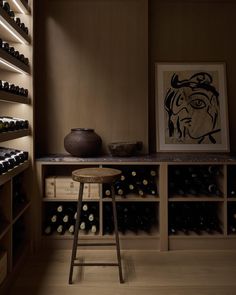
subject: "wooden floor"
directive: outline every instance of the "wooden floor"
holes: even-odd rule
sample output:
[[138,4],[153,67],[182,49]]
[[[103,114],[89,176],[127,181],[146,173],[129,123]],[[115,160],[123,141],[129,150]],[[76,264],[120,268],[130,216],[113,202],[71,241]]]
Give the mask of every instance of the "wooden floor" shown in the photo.
[[[10,295],[78,295],[123,295],[127,294],[132,295],[216,295],[236,295],[236,251],[201,251],[196,252],[192,251],[174,251],[168,252],[146,251],[123,251],[122,256],[125,284],[120,284],[118,278],[118,271],[117,267],[83,267],[83,269],[75,267],[74,278],[74,285],[68,285],[68,278],[70,255],[71,252],[67,250],[55,250],[48,253],[29,259],[13,285]],[[111,261],[115,258],[114,251],[110,250],[84,250],[80,252],[79,258],[86,257],[86,262],[94,260],[99,261]]]

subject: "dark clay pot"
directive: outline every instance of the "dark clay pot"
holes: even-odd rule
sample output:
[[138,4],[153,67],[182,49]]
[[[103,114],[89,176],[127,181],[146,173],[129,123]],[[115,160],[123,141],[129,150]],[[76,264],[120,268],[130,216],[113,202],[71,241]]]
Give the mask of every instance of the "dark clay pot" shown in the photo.
[[72,155],[78,157],[90,157],[98,155],[101,149],[102,142],[101,137],[94,132],[94,129],[78,128],[73,128],[69,134],[65,136],[64,141],[64,146],[67,152],[68,152]]

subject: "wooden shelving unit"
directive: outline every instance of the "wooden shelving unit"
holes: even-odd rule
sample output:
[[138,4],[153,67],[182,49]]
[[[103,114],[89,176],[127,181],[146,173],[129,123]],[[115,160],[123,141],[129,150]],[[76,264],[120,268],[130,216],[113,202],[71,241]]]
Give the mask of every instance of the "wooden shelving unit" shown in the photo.
[[[30,159],[17,166],[0,176],[0,209],[2,217],[0,221],[0,249],[7,254],[7,275],[0,287],[0,293],[5,295],[5,291],[28,253],[31,245],[31,235],[29,226],[32,192],[32,173],[30,173],[34,159],[33,148],[34,128],[33,121],[34,108],[32,66],[33,64],[32,48],[33,26],[33,1],[30,1],[30,6],[23,0],[13,0],[9,2],[11,8],[20,19],[25,23],[29,30],[29,34],[25,33],[6,12],[3,8],[0,8],[0,35],[2,40],[12,46],[22,54],[29,59],[29,66],[12,56],[1,48],[0,51],[0,80],[28,89],[29,93],[29,97],[25,97],[0,90],[0,108],[1,116],[10,116],[25,119],[29,121],[29,129],[24,129],[13,131],[0,133],[0,142],[2,147],[17,149],[27,151]],[[15,199],[15,182],[19,177],[22,178],[22,183],[26,197],[25,203],[18,203]],[[16,234],[22,236],[22,240],[14,244]],[[21,222],[26,230],[24,234],[21,230]]]
[[[187,157],[179,155],[177,157],[173,154],[167,154],[163,153],[144,157],[122,158],[114,158],[107,156],[99,158],[93,158],[87,159],[68,157],[63,155],[41,158],[37,162],[38,180],[42,201],[39,205],[43,211],[46,202],[72,201],[76,203],[76,199],[72,199],[58,200],[45,198],[45,177],[56,175],[54,174],[70,176],[72,171],[80,167],[86,167],[86,165],[97,165],[101,167],[114,167],[118,169],[127,166],[138,166],[155,168],[157,172],[157,178],[158,196],[151,196],[141,197],[134,194],[124,197],[116,196],[117,203],[147,203],[152,204],[156,208],[157,216],[157,224],[154,224],[153,229],[150,234],[144,232],[121,234],[122,247],[127,248],[145,248],[144,240],[148,240],[147,248],[159,250],[196,249],[233,249],[236,245],[236,235],[227,233],[227,219],[228,205],[235,202],[235,198],[227,198],[227,191],[228,189],[227,178],[230,174],[226,172],[230,164],[236,163],[236,157],[232,156],[212,155],[206,155],[192,154]],[[173,165],[180,166],[206,166],[213,165],[221,167],[221,172],[217,179],[222,195],[221,196],[211,195],[189,195],[183,196],[173,195],[169,195],[168,191],[169,175],[168,171]],[[220,219],[221,225],[222,233],[217,232],[209,233],[202,231],[199,235],[192,231],[188,234],[180,233],[176,235],[170,235],[168,229],[169,205],[175,203],[179,206],[182,204],[205,203],[217,209],[216,213]],[[41,226],[38,230],[39,239],[47,246],[52,245],[58,247],[69,247],[72,236],[42,236],[42,230]],[[102,230],[103,218],[103,205],[108,203],[112,200],[109,198],[104,198],[100,194],[100,199],[95,201],[99,203],[99,210],[100,232],[98,236],[93,236],[93,239],[111,239],[112,235],[103,234]],[[82,239],[90,239],[90,236],[86,235]],[[39,224],[42,224],[42,220],[38,220]]]

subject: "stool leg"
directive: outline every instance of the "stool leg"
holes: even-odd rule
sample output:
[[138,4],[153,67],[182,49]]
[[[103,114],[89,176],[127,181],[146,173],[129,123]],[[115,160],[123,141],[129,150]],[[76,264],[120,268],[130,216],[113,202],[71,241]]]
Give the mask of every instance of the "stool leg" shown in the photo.
[[84,183],[80,183],[79,193],[77,207],[77,216],[75,224],[75,229],[74,233],[73,246],[72,251],[70,268],[69,279],[69,284],[72,284],[73,270],[74,265],[74,261],[76,258],[77,247],[79,230],[79,226],[81,217],[82,199],[83,193]]
[[124,283],[122,272],[121,259],[120,249],[119,238],[118,230],[117,217],[116,207],[115,198],[115,193],[113,184],[111,185],[112,197],[113,214],[114,222],[115,235],[116,241],[117,259],[118,260],[119,274],[120,283]]

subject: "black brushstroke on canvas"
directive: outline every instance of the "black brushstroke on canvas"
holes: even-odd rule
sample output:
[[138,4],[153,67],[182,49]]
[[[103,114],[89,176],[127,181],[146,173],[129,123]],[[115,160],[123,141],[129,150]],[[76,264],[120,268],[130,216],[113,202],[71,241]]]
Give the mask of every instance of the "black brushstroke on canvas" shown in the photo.
[[219,124],[219,94],[214,85],[212,76],[206,72],[197,72],[188,79],[180,80],[178,75],[174,73],[171,79],[171,86],[168,90],[165,97],[165,109],[168,114],[168,129],[169,137],[175,138],[180,142],[184,142],[188,137],[200,144],[206,142],[214,144],[217,142],[213,136],[221,131]]

